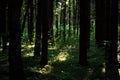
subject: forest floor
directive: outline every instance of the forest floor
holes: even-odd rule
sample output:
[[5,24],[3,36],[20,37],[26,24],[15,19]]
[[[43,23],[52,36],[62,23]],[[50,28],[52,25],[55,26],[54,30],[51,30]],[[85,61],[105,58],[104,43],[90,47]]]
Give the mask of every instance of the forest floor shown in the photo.
[[[91,41],[91,46],[89,50],[88,51],[88,60],[90,65],[88,66],[82,66],[78,64],[79,58],[79,45],[77,41],[79,40],[74,40],[73,40],[66,43],[59,43],[62,45],[58,45],[58,43],[54,46],[50,45],[48,49],[49,55],[48,53],[49,57],[48,65],[41,67],[39,63],[40,61],[40,57],[34,57],[33,55],[34,51],[34,45],[31,45],[27,43],[24,43],[22,46],[22,56],[24,69],[25,75],[27,79],[28,80],[120,80],[120,68],[111,65],[107,66],[105,63],[104,50],[100,48],[96,48],[98,47],[92,42]],[[9,80],[8,60],[8,56],[7,53],[5,54],[0,53],[0,80]],[[118,54],[119,55],[120,57],[120,54]],[[72,41],[76,41],[74,42]],[[119,59],[120,61],[120,58]]]

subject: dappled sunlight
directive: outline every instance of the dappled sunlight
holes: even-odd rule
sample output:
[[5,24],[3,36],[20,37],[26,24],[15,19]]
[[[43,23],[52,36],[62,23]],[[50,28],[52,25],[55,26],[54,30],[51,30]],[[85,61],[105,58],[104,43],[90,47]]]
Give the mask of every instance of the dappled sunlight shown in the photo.
[[67,52],[60,52],[56,58],[56,60],[60,61],[64,61],[67,60],[67,59],[69,55]]
[[30,70],[37,73],[44,74],[42,75],[48,74],[52,72],[52,66],[50,65],[45,65],[43,68],[31,67]]
[[63,48],[67,51],[70,50],[76,47],[73,45],[67,45]]
[[35,45],[31,44],[27,45],[29,44],[22,44],[21,46],[22,48],[26,48],[29,49],[34,48]]
[[105,73],[106,71],[105,67],[102,68],[102,73]]
[[67,45],[67,48],[70,49],[75,48],[75,46],[71,45]]
[[28,45],[28,48],[34,48],[34,45]]
[[34,56],[33,52],[28,52],[30,53],[23,54],[23,57],[33,57]]
[[24,44],[22,44],[21,47],[23,48],[27,45]]
[[49,47],[48,50],[57,50],[57,47],[55,46],[53,47]]
[[120,52],[117,56],[119,63],[120,61]]
[[7,42],[7,46],[9,46],[9,42]]
[[119,75],[120,77],[120,69],[118,69]]
[[22,53],[23,57],[33,57],[34,56],[34,52],[33,48],[34,50],[34,45],[22,45],[24,44],[21,45],[22,49],[21,50],[23,54]]
[[106,71],[106,63],[105,62],[101,65],[103,65],[102,69],[102,73],[105,73]]
[[56,56],[54,57],[53,62],[60,61],[66,61],[68,59],[69,55],[67,52],[61,52]]
[[2,48],[0,48],[0,53],[2,50]]

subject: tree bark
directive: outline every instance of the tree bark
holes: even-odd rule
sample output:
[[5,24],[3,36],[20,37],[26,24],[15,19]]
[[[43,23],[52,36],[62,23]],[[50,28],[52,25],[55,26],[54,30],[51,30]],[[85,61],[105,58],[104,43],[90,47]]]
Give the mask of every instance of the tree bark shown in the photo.
[[42,15],[42,51],[40,64],[42,65],[46,65],[48,62],[48,32],[49,26],[49,22],[48,18],[49,20],[48,13],[49,13],[48,10],[49,0],[45,0],[47,1],[43,1],[41,5],[42,5],[42,10],[43,8]]
[[63,39],[65,43],[66,39],[66,0],[64,0],[63,5],[63,9],[64,7],[63,12]]
[[7,1],[3,0],[1,0],[0,5],[0,36],[2,39],[2,52],[4,53],[5,52],[7,48],[8,36],[8,29],[6,23],[6,13]]
[[69,33],[68,34],[70,38],[71,35],[71,0],[69,0]]
[[10,39],[9,44],[10,42],[9,47],[9,69],[10,75],[9,73],[10,77],[10,80],[19,80],[17,79],[21,80],[25,80],[25,75],[24,75],[22,62],[21,55],[21,32],[20,21],[20,17],[22,2],[24,1],[20,0],[8,0],[8,25],[10,32]]
[[97,0],[95,1],[96,3],[96,22],[95,35],[96,43],[98,46],[102,46],[104,42],[105,38],[105,26],[106,28],[105,23],[105,0]]
[[56,18],[56,37],[58,37],[58,14],[59,16],[58,9],[58,0],[56,0],[56,14],[55,12]]
[[35,43],[34,52],[34,56],[40,56],[41,48],[42,43],[41,40],[41,34],[42,20],[42,4],[40,0],[38,0],[38,4],[37,7],[38,5],[37,12],[37,18],[36,25],[35,30],[36,28],[36,32],[35,35],[36,33],[35,38]]
[[87,50],[89,46],[90,32],[90,0],[80,0],[80,5],[79,3],[80,7],[80,47],[79,60],[79,64],[84,65],[88,64],[87,57]]
[[30,43],[33,42],[33,32],[34,26],[33,21],[34,17],[33,19],[34,16],[33,11],[33,0],[28,0],[29,11],[28,18],[28,36]]
[[108,58],[108,63],[117,64],[118,64],[117,56],[117,52],[118,44],[117,45],[118,41],[118,0],[111,0],[111,17],[110,15],[111,19],[111,24],[110,22],[111,28],[111,32],[110,36],[111,34],[110,41],[110,52]]
[[54,21],[53,14],[54,4],[54,0],[49,0],[49,16],[48,14],[49,18],[49,25],[48,36],[50,37],[47,37],[51,40],[52,46],[54,43],[54,38],[53,25],[53,19]]

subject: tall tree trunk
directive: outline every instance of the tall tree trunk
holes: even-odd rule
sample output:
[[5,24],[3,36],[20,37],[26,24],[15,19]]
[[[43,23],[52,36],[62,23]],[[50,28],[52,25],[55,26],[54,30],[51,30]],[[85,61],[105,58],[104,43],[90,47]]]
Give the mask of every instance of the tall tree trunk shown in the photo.
[[41,5],[42,5],[42,10],[43,8],[42,15],[42,49],[41,60],[40,64],[42,65],[46,65],[48,62],[48,32],[49,26],[49,22],[48,18],[49,20],[48,11],[49,0],[44,1],[46,0],[44,0]]
[[54,4],[54,0],[49,0],[49,30],[48,35],[49,33],[49,39],[51,40],[52,46],[54,43],[54,39],[53,26],[53,14]]
[[63,20],[63,39],[65,43],[66,39],[66,0],[64,0],[63,5],[64,6],[63,13],[63,17],[64,15]]
[[80,0],[80,5],[79,3],[80,7],[80,48],[79,59],[79,63],[82,65],[86,65],[88,63],[87,58],[87,50],[89,46],[90,32],[90,0]]
[[96,44],[98,44],[98,46],[102,46],[103,43],[105,39],[105,20],[104,22],[105,18],[105,0],[96,0],[96,23],[95,34]]
[[42,4],[40,0],[38,0],[38,4],[37,7],[38,5],[37,10],[37,15],[36,28],[35,26],[36,31],[34,32],[36,32],[35,39],[35,43],[34,52],[34,56],[40,56],[41,46],[42,42],[41,44],[41,34],[42,20]]
[[[110,9],[110,15],[108,15],[108,16],[110,20],[110,22],[106,24],[109,24],[108,28],[109,26],[110,29],[110,33],[111,37],[109,38],[110,40],[110,46],[108,46],[109,48],[108,47],[109,50],[107,52],[108,55],[106,56],[108,56],[106,68],[106,77],[111,80],[119,80],[120,78],[120,77],[119,73],[118,68],[120,65],[119,63],[118,65],[117,55],[118,41],[118,0],[109,0],[110,4],[110,7],[107,7],[107,9]],[[106,4],[107,6],[107,3]]]
[[71,35],[71,0],[69,0],[69,31],[68,34],[70,38]]
[[79,1],[77,0],[76,1],[76,14],[77,12],[76,17],[76,34],[78,37],[79,31],[79,13],[80,15],[79,10],[79,4],[78,6]]
[[6,24],[6,9],[7,1],[3,0],[1,0],[0,5],[0,35],[2,38],[2,52],[5,52],[7,48],[7,42],[8,34],[8,30]]
[[111,1],[109,0],[105,0],[105,40],[108,42],[110,42],[111,32],[111,23],[110,25],[111,21]]
[[55,12],[56,18],[56,37],[58,37],[58,14],[59,16],[58,9],[58,0],[56,0],[56,14]]
[[63,17],[64,14],[63,13],[64,1],[65,0],[62,0],[61,3],[61,7],[62,9],[60,11],[60,23],[59,32],[60,30],[59,34],[60,32],[60,36],[61,38],[63,34],[62,33],[63,21],[64,15]]
[[33,42],[33,31],[34,27],[33,20],[34,19],[33,16],[34,18],[33,14],[34,16],[33,11],[33,0],[28,0],[29,9],[28,22],[28,36],[30,43]]
[[20,21],[20,17],[22,2],[24,1],[20,0],[8,0],[8,25],[10,32],[10,37],[9,52],[9,69],[10,75],[9,73],[10,77],[10,80],[19,80],[17,79],[21,80],[25,80],[25,76],[23,70],[23,68],[21,56],[21,32]]
[[34,4],[33,7],[34,5],[34,15],[35,17],[34,18],[38,17],[37,16],[37,6],[38,0],[33,0]]
[[73,32],[75,36],[76,30],[76,15],[75,14],[77,13],[76,4],[76,0],[73,0]]
[[117,52],[118,44],[117,45],[118,41],[118,0],[111,0],[111,17],[110,15],[111,19],[111,24],[110,22],[111,28],[111,32],[110,36],[111,34],[110,41],[110,52],[108,58],[108,63],[112,64],[110,63],[114,64],[118,64],[117,56]]

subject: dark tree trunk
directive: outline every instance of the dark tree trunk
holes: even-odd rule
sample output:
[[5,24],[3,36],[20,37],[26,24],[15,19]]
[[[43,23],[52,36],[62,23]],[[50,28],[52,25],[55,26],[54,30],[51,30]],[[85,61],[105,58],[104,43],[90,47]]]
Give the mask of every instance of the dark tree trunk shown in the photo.
[[65,43],[66,40],[66,0],[64,0],[63,5],[64,6],[63,13],[63,39]]
[[49,30],[48,35],[49,33],[49,39],[51,40],[52,46],[54,43],[54,39],[53,26],[53,14],[54,4],[54,0],[49,0]]
[[[60,25],[59,29],[60,37],[64,34],[62,34],[63,23],[64,15],[63,17],[64,13],[63,15],[63,9],[62,10],[61,8],[60,15]],[[64,6],[64,1],[65,0],[61,1],[61,7],[63,8]]]
[[8,30],[6,24],[6,9],[7,1],[3,0],[1,0],[0,5],[0,35],[2,38],[2,52],[5,52],[7,48],[7,44],[8,34]]
[[42,49],[41,60],[40,64],[42,65],[46,65],[48,62],[48,32],[49,26],[49,22],[48,18],[49,20],[48,13],[49,13],[48,10],[49,0],[45,0],[47,1],[43,1],[41,5],[42,5],[42,10],[43,8],[42,15]]
[[86,65],[88,63],[87,60],[87,50],[89,46],[90,32],[90,0],[80,0],[80,5],[79,3],[80,7],[80,48],[79,59],[79,63],[82,65]]
[[76,14],[77,16],[76,12],[77,14],[76,5],[76,0],[73,0],[73,32],[75,36],[76,30]]
[[9,51],[9,71],[10,79],[8,80],[19,80],[17,79],[21,80],[25,80],[25,75],[24,75],[22,62],[21,55],[21,32],[20,21],[20,17],[22,2],[22,0],[8,0],[8,25],[10,32],[10,41],[9,48],[10,46]]
[[110,22],[111,28],[111,32],[110,36],[111,34],[110,41],[110,52],[108,56],[108,63],[113,64],[118,64],[117,56],[117,52],[118,44],[117,45],[118,41],[118,0],[111,0],[111,17],[110,15],[111,19],[111,24]]
[[37,18],[36,25],[35,29],[36,29],[35,42],[34,52],[34,56],[40,56],[41,46],[41,34],[42,20],[42,4],[40,0],[38,0],[38,4],[37,7],[38,5],[37,10]]
[[29,9],[28,22],[28,36],[30,43],[33,42],[33,28],[34,30],[33,17],[34,17],[33,14],[34,16],[33,11],[33,0],[28,0]]
[[76,1],[76,14],[77,12],[76,17],[76,34],[78,37],[79,31],[79,13],[80,15],[79,10],[79,4],[78,6],[79,1],[77,0]]
[[70,38],[71,35],[71,0],[69,0],[69,31],[68,34]]
[[111,34],[110,36],[111,32],[111,23],[110,25],[111,21],[111,1],[109,0],[105,0],[105,39],[108,43],[110,40]]
[[[62,9],[61,8],[60,15],[60,26],[63,26],[63,9]],[[65,2],[61,1],[61,7],[63,8],[63,4]]]
[[55,12],[56,18],[56,30],[57,28],[56,33],[56,37],[58,37],[58,13],[59,15],[58,10],[58,0],[56,0],[56,14]]
[[96,43],[98,46],[102,46],[103,43],[105,39],[105,0],[96,0],[96,22],[95,35]]
[[38,0],[34,0],[34,13],[35,19],[37,16],[37,6]]

